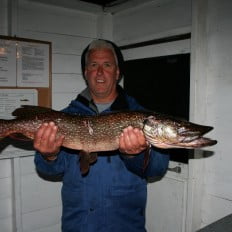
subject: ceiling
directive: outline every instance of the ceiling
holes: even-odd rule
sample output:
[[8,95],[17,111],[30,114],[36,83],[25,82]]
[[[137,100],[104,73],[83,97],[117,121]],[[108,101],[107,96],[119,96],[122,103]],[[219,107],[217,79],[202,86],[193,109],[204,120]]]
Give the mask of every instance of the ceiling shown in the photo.
[[82,10],[87,12],[96,13],[108,12],[109,13],[114,14],[123,10],[135,7],[140,7],[145,4],[150,2],[157,1],[164,1],[162,0],[142,0],[144,1],[138,0],[27,0],[25,1],[33,2],[50,5],[53,6],[59,6],[59,7]]
[[131,0],[81,0],[79,1],[86,2],[98,5],[104,7],[110,7],[115,6],[129,1]]

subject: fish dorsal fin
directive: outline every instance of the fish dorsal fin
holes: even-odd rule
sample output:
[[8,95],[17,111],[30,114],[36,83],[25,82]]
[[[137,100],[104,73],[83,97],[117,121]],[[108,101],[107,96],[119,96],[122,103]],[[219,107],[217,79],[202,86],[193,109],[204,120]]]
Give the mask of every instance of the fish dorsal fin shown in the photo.
[[45,107],[29,105],[23,105],[19,108],[15,109],[12,113],[12,115],[17,117],[18,118],[24,118],[28,116],[30,116],[34,114],[43,113],[47,113],[52,111],[52,109]]
[[8,136],[10,137],[10,138],[22,141],[31,141],[31,139],[24,135],[19,133],[14,133]]

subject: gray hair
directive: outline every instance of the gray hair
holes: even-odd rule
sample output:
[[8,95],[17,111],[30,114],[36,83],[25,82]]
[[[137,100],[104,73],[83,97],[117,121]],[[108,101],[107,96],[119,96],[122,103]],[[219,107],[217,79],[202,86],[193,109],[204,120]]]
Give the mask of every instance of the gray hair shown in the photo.
[[89,52],[93,49],[109,49],[113,52],[116,63],[118,66],[118,60],[117,56],[115,52],[115,50],[112,44],[104,40],[98,39],[96,40],[95,40],[91,42],[85,55],[85,64],[87,64]]

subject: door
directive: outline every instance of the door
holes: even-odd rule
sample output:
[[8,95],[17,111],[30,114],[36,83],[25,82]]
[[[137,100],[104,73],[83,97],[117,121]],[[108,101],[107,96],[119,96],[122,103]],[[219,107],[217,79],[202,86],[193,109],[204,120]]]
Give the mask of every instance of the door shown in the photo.
[[[186,119],[189,119],[190,59],[190,40],[184,40],[182,46],[180,40],[178,44],[174,42],[160,45],[154,45],[122,50],[126,61],[124,80],[124,87],[128,93],[136,98],[142,105],[148,109]],[[193,156],[191,151],[184,149],[174,149],[170,150],[171,158],[168,171],[164,177],[160,180],[149,180],[148,187],[148,198],[146,212],[146,227],[148,232],[185,232],[187,188],[188,184],[188,159]]]

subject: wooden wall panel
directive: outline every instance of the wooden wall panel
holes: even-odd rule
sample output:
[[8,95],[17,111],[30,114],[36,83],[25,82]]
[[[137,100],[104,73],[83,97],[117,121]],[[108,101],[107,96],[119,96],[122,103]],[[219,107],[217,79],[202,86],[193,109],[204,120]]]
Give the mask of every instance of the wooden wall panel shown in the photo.
[[72,55],[73,54],[80,55],[82,52],[84,47],[85,47],[92,41],[92,37],[83,36],[79,35],[73,35],[65,34],[53,33],[49,31],[45,33],[42,33],[30,30],[26,30],[21,32],[20,33],[22,37],[28,37],[34,39],[44,40],[48,41],[52,41],[52,50],[53,54],[59,53],[60,54],[68,54]]
[[121,45],[151,40],[158,38],[168,37],[169,36],[184,33],[191,31],[191,0],[169,0],[161,1],[151,1],[150,3],[144,4],[144,6],[132,8],[127,10],[124,10],[114,15],[113,20],[113,35],[114,41]]
[[35,232],[42,229],[46,231],[46,232],[50,232],[51,231],[47,229],[51,227],[55,227],[57,228],[57,232],[61,231],[60,225],[61,221],[61,217],[60,219],[61,213],[61,206],[55,206],[57,207],[46,208],[42,210],[33,211],[29,213],[23,214],[22,219],[23,228],[23,232]]
[[[80,60],[80,56],[83,50],[91,40],[97,37],[97,21],[98,15],[83,12],[76,10],[57,7],[38,3],[26,0],[18,0],[17,19],[17,25],[14,25],[16,36],[26,38],[52,42],[52,80],[53,84],[52,91],[52,108],[61,109],[68,105],[71,100],[85,87],[85,83],[81,75]],[[10,159],[0,160],[0,231],[11,232],[17,227],[20,232],[57,232],[61,231],[61,212],[62,208],[61,203],[61,182],[49,182],[39,177],[36,173],[32,155],[28,157],[22,157],[12,162]],[[11,179],[11,163],[15,173],[15,178]],[[7,13],[6,7],[4,10],[0,9],[1,17]],[[13,193],[11,186],[14,182],[15,190]],[[0,33],[2,29],[2,23],[0,20]],[[17,206],[15,210],[14,206]]]
[[[38,4],[34,2],[30,1],[23,1],[21,0],[19,16],[19,30],[33,31],[45,33],[47,32],[58,34],[72,35],[76,36],[95,37],[97,33],[97,14],[91,14],[69,9],[63,8],[42,4]],[[43,15],[43,17],[40,16]]]
[[7,13],[8,7],[7,2],[9,1],[5,0],[1,0],[0,3],[0,35],[7,35],[8,29],[8,20]]

